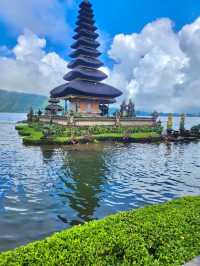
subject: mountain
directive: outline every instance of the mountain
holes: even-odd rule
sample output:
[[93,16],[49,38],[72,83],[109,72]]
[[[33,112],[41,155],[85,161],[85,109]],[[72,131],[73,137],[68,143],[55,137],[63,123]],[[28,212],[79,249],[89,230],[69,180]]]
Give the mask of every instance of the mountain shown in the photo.
[[43,108],[45,104],[47,101],[47,97],[38,95],[30,94],[15,92],[11,92],[3,90],[0,90],[0,112],[8,112],[25,113],[31,108],[29,107],[33,107],[34,110],[38,110],[39,108]]

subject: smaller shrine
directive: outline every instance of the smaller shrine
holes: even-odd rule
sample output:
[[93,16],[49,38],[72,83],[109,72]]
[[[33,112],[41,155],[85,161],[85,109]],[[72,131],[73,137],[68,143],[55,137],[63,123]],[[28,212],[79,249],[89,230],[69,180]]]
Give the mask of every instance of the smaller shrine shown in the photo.
[[131,118],[136,117],[135,106],[135,105],[131,99],[130,99],[128,103],[127,104],[125,100],[124,100],[121,105],[120,108],[120,116],[123,117],[127,117]]
[[63,109],[59,104],[60,101],[57,99],[50,98],[48,102],[49,102],[49,103],[45,109],[46,115],[54,116],[58,114],[58,113],[63,111]]

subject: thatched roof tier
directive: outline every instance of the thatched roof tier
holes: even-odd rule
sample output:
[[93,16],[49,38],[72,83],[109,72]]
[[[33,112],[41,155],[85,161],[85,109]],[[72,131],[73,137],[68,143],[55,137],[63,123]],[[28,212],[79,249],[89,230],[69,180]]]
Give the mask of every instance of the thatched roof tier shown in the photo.
[[71,61],[68,65],[68,68],[73,69],[77,67],[78,66],[82,66],[94,68],[98,68],[104,65],[103,64],[100,60],[90,57],[80,56],[78,56],[75,60]]
[[74,80],[66,84],[64,84],[58,87],[51,91],[51,97],[58,98],[62,98],[66,97],[70,95],[80,95],[89,96],[104,97],[108,97],[113,98],[118,97],[122,95],[122,92],[111,86],[103,83],[96,83],[84,80]]
[[80,15],[78,17],[78,21],[80,21],[88,23],[92,25],[95,23],[95,20],[92,18],[86,16]]
[[92,5],[89,1],[85,0],[83,1],[82,1],[80,5],[79,6],[79,7],[85,9],[93,7],[92,6]]
[[50,103],[54,104],[58,104],[60,102],[59,99],[51,98],[47,101]]
[[81,29],[79,32],[79,33],[76,34],[72,37],[76,40],[77,40],[81,37],[91,38],[92,40],[96,40],[99,36],[99,34],[89,30],[85,29]]
[[100,56],[101,54],[101,52],[100,52],[96,49],[83,46],[79,46],[75,51],[70,54],[70,57],[73,58],[79,57],[81,55],[86,56],[93,57],[95,58]]
[[100,35],[96,32],[97,28],[94,23],[95,23],[93,11],[91,3],[87,0],[85,0],[80,4],[80,8],[78,17],[77,26],[75,30],[76,35],[72,38],[76,40],[74,44],[70,47],[75,50],[69,55],[74,59],[69,63],[68,67],[73,70],[64,76],[64,80],[70,81],[65,84],[58,87],[51,91],[51,97],[56,98],[62,98],[67,99],[71,95],[79,96],[98,97],[100,102],[104,98],[109,98],[109,100],[115,101],[114,99],[123,93],[117,89],[113,87],[100,82],[107,78],[107,75],[98,69],[104,64],[97,58],[102,54],[96,49],[99,47],[99,43],[96,40]]
[[93,25],[87,23],[86,22],[84,27],[82,24],[79,26],[75,28],[75,32],[80,33],[81,30],[84,29],[90,31],[96,31],[97,29],[97,27]]
[[56,104],[49,104],[45,109],[46,111],[61,112],[63,111],[63,108],[60,106]]
[[74,69],[71,71],[64,76],[64,80],[69,81],[71,81],[75,79],[83,79],[92,81],[96,82],[101,81],[107,78],[107,75],[102,72],[102,71],[95,69],[88,68],[84,67],[78,67]]
[[91,40],[87,38],[83,37],[79,38],[71,47],[71,48],[76,49],[81,46],[85,46],[89,48],[89,47],[92,48],[96,48],[100,46],[100,43],[94,40]]
[[85,16],[93,19],[94,17],[93,11],[94,10],[90,9],[81,10],[83,9],[79,10],[79,15],[81,16]]

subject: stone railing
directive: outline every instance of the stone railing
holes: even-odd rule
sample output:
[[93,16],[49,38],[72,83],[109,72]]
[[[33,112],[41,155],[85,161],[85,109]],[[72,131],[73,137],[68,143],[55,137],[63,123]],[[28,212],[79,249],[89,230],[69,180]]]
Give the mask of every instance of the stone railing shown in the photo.
[[47,116],[42,116],[38,119],[42,122],[50,123],[51,120],[53,122],[52,123],[61,125],[66,126],[75,126],[79,127],[92,126],[119,126],[130,127],[135,126],[133,127],[148,126],[154,126],[156,122],[154,118],[152,117],[147,118],[147,117],[124,118],[114,117],[75,117],[71,116],[67,117],[63,116],[55,116],[51,117]]

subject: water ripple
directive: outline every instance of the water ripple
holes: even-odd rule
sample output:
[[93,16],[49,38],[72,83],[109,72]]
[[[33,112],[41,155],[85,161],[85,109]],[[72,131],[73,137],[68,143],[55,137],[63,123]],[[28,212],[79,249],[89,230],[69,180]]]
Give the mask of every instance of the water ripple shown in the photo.
[[10,122],[0,122],[0,250],[10,249],[33,240],[42,238],[54,232],[79,223],[93,219],[98,219],[115,212],[137,208],[145,205],[158,203],[186,195],[195,195],[200,193],[200,178],[199,174],[200,160],[200,143],[160,145],[156,144],[98,144],[59,148],[45,147],[25,147],[14,128],[14,121],[10,118]]

